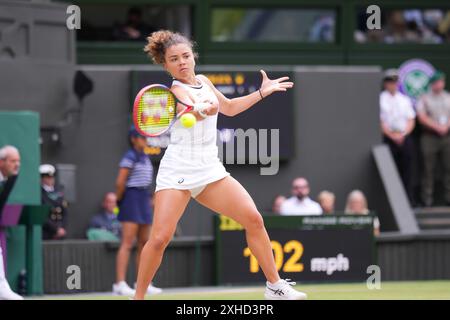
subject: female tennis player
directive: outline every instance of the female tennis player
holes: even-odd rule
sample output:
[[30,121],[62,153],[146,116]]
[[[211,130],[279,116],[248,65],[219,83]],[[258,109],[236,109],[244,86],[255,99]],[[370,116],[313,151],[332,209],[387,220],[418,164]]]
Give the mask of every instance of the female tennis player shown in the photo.
[[296,284],[279,278],[269,238],[264,225],[263,220],[250,195],[239,182],[230,176],[219,159],[216,143],[216,130],[218,112],[228,116],[234,116],[248,109],[264,98],[277,91],[285,91],[293,87],[293,83],[288,81],[288,76],[272,80],[261,69],[262,81],[260,89],[248,95],[232,99],[225,98],[204,75],[195,75],[195,59],[197,55],[194,51],[192,42],[180,34],[165,30],[152,33],[147,39],[148,43],[144,49],[156,64],[161,64],[174,79],[171,90],[180,101],[191,104],[205,102],[211,105],[199,111],[192,112],[198,120],[197,124],[189,130],[183,128],[178,120],[172,128],[171,135],[178,138],[172,139],[161,161],[157,177],[154,201],[155,206],[153,225],[149,241],[144,246],[141,256],[134,299],[139,300],[144,298],[147,289],[160,265],[164,251],[176,230],[176,226],[191,197],[207,208],[231,218],[241,224],[245,229],[248,245],[262,269],[267,280],[265,294],[265,299],[296,300],[306,299],[306,294],[295,290],[291,285]]

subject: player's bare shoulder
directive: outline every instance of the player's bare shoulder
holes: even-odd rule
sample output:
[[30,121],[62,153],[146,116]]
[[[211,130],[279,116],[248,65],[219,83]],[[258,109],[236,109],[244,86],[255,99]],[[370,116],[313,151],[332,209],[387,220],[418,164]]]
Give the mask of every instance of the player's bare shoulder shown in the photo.
[[209,78],[202,74],[196,74],[197,78],[199,79],[204,83],[214,92],[217,97],[219,92],[217,89],[214,85]]
[[211,87],[214,87],[213,83],[204,75],[202,74],[197,74],[197,76],[201,81],[205,83]]
[[189,98],[191,101],[191,97],[188,91],[183,87],[179,85],[175,84],[171,86],[170,91],[177,97],[182,101],[186,100],[186,98]]
[[182,86],[175,84],[173,84],[170,89],[170,91],[174,93],[177,96],[185,94],[186,96],[187,92]]
[[180,85],[174,84],[173,84],[170,89],[171,91],[181,102],[191,104],[195,102],[195,98],[189,93],[187,89]]

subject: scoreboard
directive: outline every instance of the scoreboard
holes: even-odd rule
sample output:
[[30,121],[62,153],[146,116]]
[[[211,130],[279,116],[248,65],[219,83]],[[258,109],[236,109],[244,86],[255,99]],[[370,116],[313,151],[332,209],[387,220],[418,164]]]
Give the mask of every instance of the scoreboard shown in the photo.
[[[367,268],[375,263],[375,252],[373,232],[373,217],[357,215],[333,215],[331,216],[264,216],[264,222],[270,238],[276,265],[281,277],[301,281],[362,281],[368,278]],[[233,284],[256,283],[265,281],[264,275],[256,259],[247,245],[243,227],[231,219],[224,216],[215,217],[216,255],[216,272],[218,284]]]
[[[219,114],[217,128],[219,156],[227,157],[227,164],[254,164],[261,163],[260,152],[265,156],[282,160],[287,160],[293,156],[294,132],[294,102],[293,89],[286,92],[276,92],[258,103],[253,107],[233,117],[229,117]],[[201,69],[200,73],[208,77],[218,90],[228,98],[233,98],[249,94],[259,89],[262,77],[258,69],[242,71],[217,71],[205,67]],[[170,86],[172,81],[164,71],[134,71],[132,75],[131,96],[129,101],[133,101],[138,91],[146,85],[158,83]],[[159,161],[170,141],[170,133],[154,138],[148,138],[148,147],[146,152],[151,155],[153,161]],[[270,78],[277,78],[288,75],[292,81],[293,74],[291,71],[266,71]],[[276,154],[272,154],[272,143],[276,143]],[[256,148],[248,146],[252,138],[252,143]],[[244,143],[244,148],[239,148],[241,142]],[[231,152],[226,148],[233,148]],[[240,138],[244,141],[235,141]],[[232,160],[228,157],[232,154]]]

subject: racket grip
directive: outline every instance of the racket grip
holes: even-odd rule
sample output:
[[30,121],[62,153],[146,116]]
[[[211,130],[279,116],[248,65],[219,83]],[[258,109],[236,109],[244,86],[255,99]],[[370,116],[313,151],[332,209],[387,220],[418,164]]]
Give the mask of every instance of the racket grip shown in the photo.
[[201,111],[210,106],[212,104],[208,103],[195,103],[193,106],[193,111]]

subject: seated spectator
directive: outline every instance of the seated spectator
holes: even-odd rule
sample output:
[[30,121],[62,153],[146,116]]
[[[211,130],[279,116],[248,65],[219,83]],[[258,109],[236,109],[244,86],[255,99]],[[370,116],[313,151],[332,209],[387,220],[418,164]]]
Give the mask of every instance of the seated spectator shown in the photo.
[[447,41],[446,34],[445,12],[440,9],[417,9],[413,8],[401,10],[396,9],[390,10],[381,10],[381,28],[372,30],[366,28],[367,19],[366,8],[361,8],[358,13],[357,28],[354,34],[355,41],[361,43],[367,42],[404,43],[427,43],[438,44]]
[[450,10],[448,10],[442,20],[436,23],[437,25],[437,27],[436,27],[438,31],[442,36],[446,42],[450,42]]
[[92,218],[90,223],[88,232],[91,232],[93,230],[100,229],[105,232],[109,232],[113,237],[109,238],[119,241],[121,236],[121,225],[117,218],[115,211],[117,207],[117,199],[115,193],[109,192],[105,194],[102,204],[102,212],[98,213]]
[[281,207],[282,203],[286,200],[286,197],[282,195],[277,195],[274,200],[273,203],[272,208],[272,212],[276,214],[280,214]]
[[413,201],[412,168],[412,162],[414,150],[413,141],[411,133],[415,126],[415,113],[410,98],[398,91],[398,75],[396,70],[390,69],[385,72],[383,80],[384,91],[380,95],[380,121],[382,132],[384,136],[384,142],[389,146],[407,194],[410,200]]
[[[367,200],[363,192],[359,190],[354,190],[348,195],[345,210],[345,214],[355,214],[368,215],[370,211],[369,211],[368,207]],[[377,236],[380,234],[380,223],[378,218],[374,217],[373,223],[374,229],[374,235]]]
[[281,206],[280,211],[281,215],[322,215],[322,210],[319,204],[309,198],[310,189],[308,181],[304,177],[299,177],[294,179],[292,183],[292,194],[293,196],[284,201]]
[[322,209],[324,214],[331,214],[335,212],[335,196],[332,192],[324,190],[325,191],[320,192],[317,198],[318,202]]
[[41,194],[42,204],[50,206],[51,210],[50,215],[47,221],[43,226],[43,240],[51,240],[64,239],[66,236],[66,229],[65,229],[67,214],[68,203],[64,197],[64,192],[55,186],[55,175],[56,171],[54,166],[49,164],[42,164],[39,169],[41,176]]
[[421,36],[416,24],[414,23],[408,23],[403,15],[403,11],[399,10],[394,10],[389,12],[387,16],[387,21],[385,29],[388,31],[384,39],[385,43],[394,43],[417,42],[421,42]]
[[144,41],[154,29],[146,24],[142,21],[142,13],[141,8],[133,7],[129,9],[126,23],[123,25],[118,25],[114,28],[113,35],[114,40],[129,41]]

